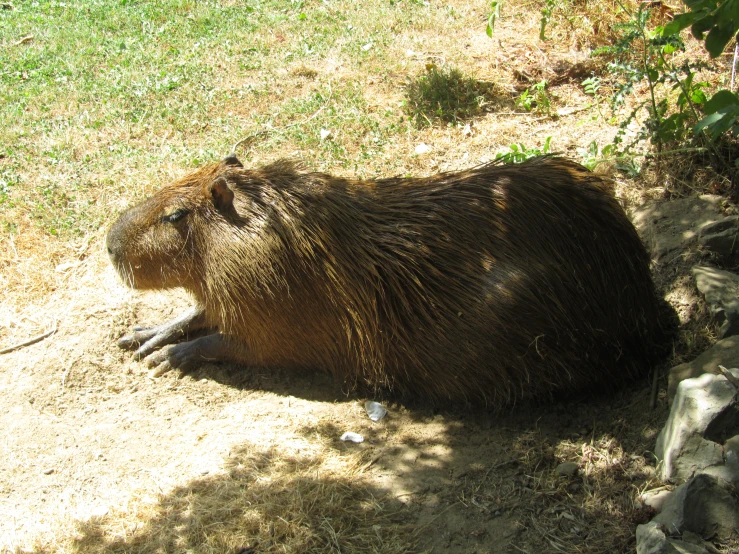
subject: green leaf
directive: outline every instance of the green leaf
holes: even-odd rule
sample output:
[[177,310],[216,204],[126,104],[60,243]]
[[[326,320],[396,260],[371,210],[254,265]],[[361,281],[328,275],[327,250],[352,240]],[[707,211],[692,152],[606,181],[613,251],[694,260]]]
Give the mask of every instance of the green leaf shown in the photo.
[[736,29],[731,21],[727,21],[724,26],[717,25],[710,30],[705,40],[705,45],[711,57],[714,58],[720,55],[729,41],[733,38],[736,33]]
[[739,99],[735,94],[728,90],[720,90],[711,97],[711,99],[706,102],[704,108],[705,113],[712,114],[729,106],[735,105],[739,105]]
[[702,90],[693,90],[691,94],[691,100],[694,104],[701,105],[707,103],[707,98],[705,94]]
[[698,134],[705,129],[709,132],[714,139],[718,138],[722,134],[732,128],[736,128],[737,120],[739,117],[739,106],[728,106],[715,113],[707,116],[695,125],[693,133]]
[[706,14],[702,12],[690,12],[683,14],[677,15],[674,19],[662,28],[661,33],[662,37],[667,37],[679,34],[683,30],[692,25]]
[[727,22],[733,24],[739,20],[739,0],[725,0],[716,10],[715,12],[720,22]]
[[497,0],[493,0],[490,4],[491,9],[491,13],[488,17],[486,31],[486,33],[491,39],[493,34],[495,25],[496,19],[500,17],[501,2]]
[[715,23],[715,15],[709,14],[704,17],[697,20],[691,27],[691,32],[696,39],[702,41],[704,33],[713,27]]

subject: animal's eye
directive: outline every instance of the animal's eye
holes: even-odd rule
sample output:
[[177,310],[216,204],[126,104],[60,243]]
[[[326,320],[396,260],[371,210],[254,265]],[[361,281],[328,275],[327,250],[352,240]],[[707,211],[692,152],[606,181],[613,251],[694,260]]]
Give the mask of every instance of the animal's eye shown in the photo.
[[170,214],[162,217],[162,221],[169,223],[174,223],[184,218],[190,211],[184,208],[179,208]]

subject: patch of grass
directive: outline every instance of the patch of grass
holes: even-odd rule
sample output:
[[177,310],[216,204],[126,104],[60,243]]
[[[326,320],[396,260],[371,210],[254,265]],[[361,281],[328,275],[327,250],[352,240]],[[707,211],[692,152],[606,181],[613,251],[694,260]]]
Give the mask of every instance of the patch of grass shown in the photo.
[[459,69],[452,67],[439,68],[434,64],[429,64],[427,71],[408,83],[406,91],[407,102],[406,107],[408,113],[418,126],[431,125],[435,122],[453,123],[470,118],[481,113],[485,104],[485,97],[490,91],[490,86],[462,73]]
[[377,499],[364,482],[356,459],[341,456],[336,451],[317,456],[272,448],[264,452],[245,447],[232,453],[223,474],[196,479],[156,499],[129,503],[128,509],[78,523],[77,538],[65,541],[67,551],[89,554],[124,551],[142,554],[160,552],[185,551],[195,553],[228,552],[298,553],[369,552],[400,553],[413,550],[412,529],[402,523],[405,517],[399,513],[402,507],[401,503]]

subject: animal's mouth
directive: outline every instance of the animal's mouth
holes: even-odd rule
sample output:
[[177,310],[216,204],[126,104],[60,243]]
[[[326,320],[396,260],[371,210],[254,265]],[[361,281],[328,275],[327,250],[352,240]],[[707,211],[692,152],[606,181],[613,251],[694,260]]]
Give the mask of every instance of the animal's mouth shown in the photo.
[[137,288],[134,281],[133,270],[131,267],[126,267],[124,264],[118,263],[113,259],[113,265],[119,277],[125,286],[133,289]]

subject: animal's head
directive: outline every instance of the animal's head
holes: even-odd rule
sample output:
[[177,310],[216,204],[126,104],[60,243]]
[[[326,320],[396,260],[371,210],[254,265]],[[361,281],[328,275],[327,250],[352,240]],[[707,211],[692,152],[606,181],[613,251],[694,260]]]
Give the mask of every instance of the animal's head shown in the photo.
[[210,229],[226,224],[236,216],[234,205],[234,191],[229,174],[244,170],[242,165],[235,155],[230,155],[220,162],[206,166],[167,185],[146,200],[124,212],[112,226],[107,237],[107,249],[114,266],[127,285],[139,289],[155,289],[179,287],[192,288],[206,269],[203,265],[203,249],[209,247],[203,236]]

